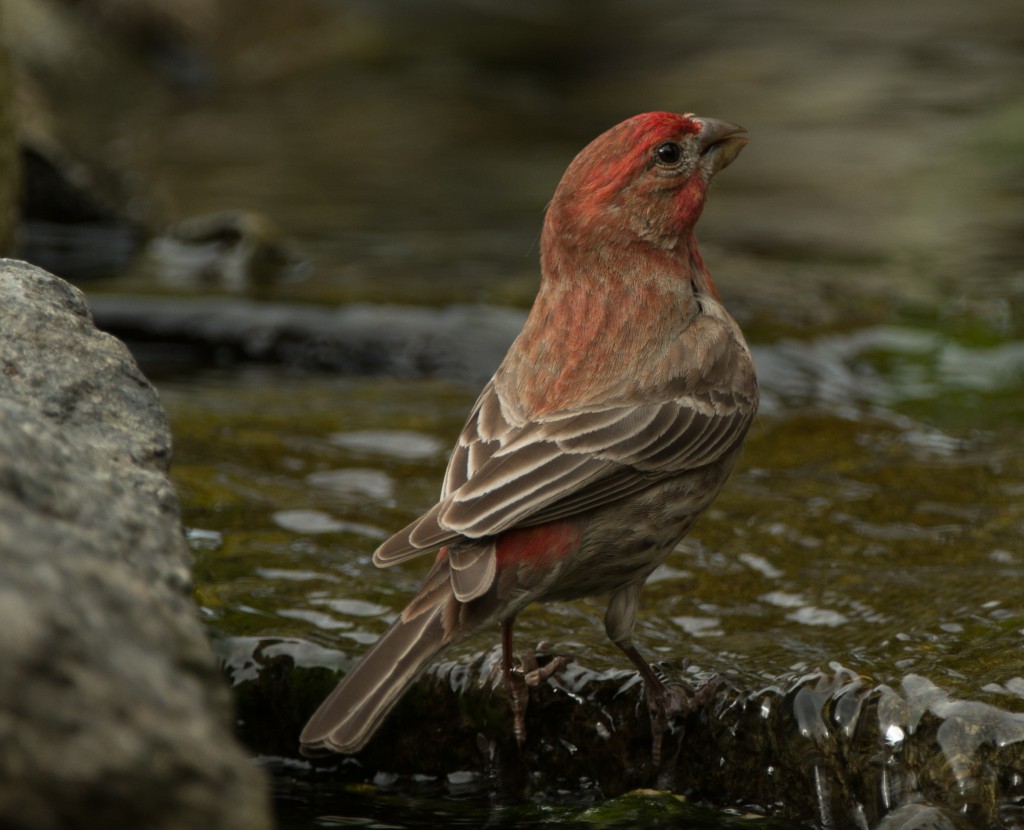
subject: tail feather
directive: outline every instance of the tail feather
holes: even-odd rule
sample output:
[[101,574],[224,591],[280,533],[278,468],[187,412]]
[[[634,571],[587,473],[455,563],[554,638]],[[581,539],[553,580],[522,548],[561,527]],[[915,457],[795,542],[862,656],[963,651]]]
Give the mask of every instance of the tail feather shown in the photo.
[[312,716],[300,736],[301,748],[304,754],[316,755],[326,750],[344,753],[356,753],[365,746],[403,694],[433,659],[450,641],[444,624],[445,602],[434,601],[420,614],[409,619],[400,616],[345,677]]
[[446,647],[463,639],[488,621],[496,618],[501,606],[495,603],[496,595],[475,597],[472,602],[462,602],[453,591],[453,577],[449,557],[441,550],[421,589],[381,637],[339,683],[310,719],[300,736],[301,750],[305,755],[317,755],[329,751],[354,754],[365,746],[403,695],[435,657]]

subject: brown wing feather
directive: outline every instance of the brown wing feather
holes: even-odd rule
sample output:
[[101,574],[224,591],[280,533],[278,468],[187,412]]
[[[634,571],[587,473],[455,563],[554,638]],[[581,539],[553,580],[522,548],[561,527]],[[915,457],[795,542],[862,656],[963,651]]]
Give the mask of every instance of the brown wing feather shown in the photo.
[[[642,484],[667,474],[711,464],[739,442],[750,422],[750,412],[738,410],[724,414],[704,414],[686,402],[674,401],[656,406],[619,408],[619,421],[612,426],[601,426],[599,440],[580,441],[578,423],[565,424],[564,431],[575,437],[562,442],[560,425],[545,425],[547,429],[539,430],[534,442],[516,441],[520,448],[506,455],[504,449],[495,453],[478,469],[470,485],[452,493],[437,517],[440,525],[475,538],[496,533],[522,523],[534,524],[567,515],[562,501],[571,501],[576,511],[615,501]],[[600,414],[602,423],[606,422],[607,411]]]
[[687,396],[655,404],[613,407],[516,425],[506,420],[493,386],[488,384],[473,410],[449,464],[441,500],[422,517],[380,546],[374,558],[380,566],[401,562],[431,548],[468,538],[481,538],[518,525],[542,523],[611,502],[664,475],[712,463],[738,444],[753,417],[753,401],[734,396]]
[[491,586],[496,573],[496,560],[494,542],[480,542],[455,546],[449,549],[450,575],[451,583],[456,599],[462,602],[467,602],[480,596]]

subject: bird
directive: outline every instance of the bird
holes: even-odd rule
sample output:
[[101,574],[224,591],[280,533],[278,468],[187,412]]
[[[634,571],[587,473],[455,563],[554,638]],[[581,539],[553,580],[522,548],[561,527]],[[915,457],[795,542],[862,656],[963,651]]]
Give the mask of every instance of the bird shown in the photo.
[[572,159],[546,208],[540,243],[540,287],[523,327],[473,406],[450,457],[436,504],[376,548],[372,561],[383,569],[437,551],[421,589],[313,714],[299,737],[302,754],[357,753],[366,745],[403,694],[441,651],[483,629],[501,627],[501,679],[510,696],[515,740],[523,745],[530,678],[515,664],[512,633],[516,617],[529,604],[608,594],[604,630],[640,673],[651,721],[653,763],[660,764],[661,739],[679,700],[637,649],[633,636],[642,587],[712,503],[730,475],[757,410],[758,387],[754,363],[740,327],[728,313],[701,256],[694,232],[714,175],[733,162],[749,139],[746,129],[724,120],[658,111],[630,117],[598,136]]

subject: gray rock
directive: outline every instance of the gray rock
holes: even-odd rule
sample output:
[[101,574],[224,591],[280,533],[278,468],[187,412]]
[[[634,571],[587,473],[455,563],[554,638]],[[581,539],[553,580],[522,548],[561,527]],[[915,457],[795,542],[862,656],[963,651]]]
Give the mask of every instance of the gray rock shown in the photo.
[[230,733],[231,701],[190,599],[189,558],[180,523],[177,498],[166,476],[171,453],[169,428],[156,394],[122,343],[95,328],[81,293],[61,280],[25,263],[0,259],[0,632],[0,826],[13,828],[100,827],[262,828],[271,826],[265,783]]

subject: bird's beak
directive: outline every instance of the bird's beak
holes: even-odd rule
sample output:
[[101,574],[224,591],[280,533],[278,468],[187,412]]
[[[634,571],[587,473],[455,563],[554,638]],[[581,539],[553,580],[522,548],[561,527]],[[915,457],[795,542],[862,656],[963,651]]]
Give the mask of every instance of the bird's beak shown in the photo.
[[702,126],[698,139],[701,150],[702,161],[710,176],[729,165],[736,157],[749,140],[746,130],[738,125],[726,121],[710,118],[695,118]]

